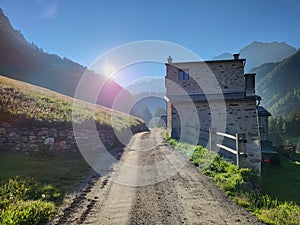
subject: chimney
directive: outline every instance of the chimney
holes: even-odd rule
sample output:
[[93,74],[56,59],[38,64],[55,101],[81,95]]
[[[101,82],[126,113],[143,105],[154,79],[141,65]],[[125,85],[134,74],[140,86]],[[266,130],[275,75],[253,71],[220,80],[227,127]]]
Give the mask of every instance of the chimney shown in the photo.
[[244,75],[245,79],[245,96],[254,96],[255,94],[255,77],[256,73],[248,73]]
[[233,54],[234,60],[239,60],[239,54]]
[[168,62],[168,64],[172,64],[173,59],[172,58],[170,55],[167,60]]

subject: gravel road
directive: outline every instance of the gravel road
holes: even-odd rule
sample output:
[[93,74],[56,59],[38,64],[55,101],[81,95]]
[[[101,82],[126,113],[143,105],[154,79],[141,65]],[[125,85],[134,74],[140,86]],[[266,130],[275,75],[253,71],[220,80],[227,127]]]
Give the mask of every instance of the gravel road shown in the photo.
[[253,216],[248,213],[241,207],[236,205],[216,186],[212,180],[204,175],[171,147],[164,142],[161,130],[151,130],[151,133],[147,132],[136,134],[132,139],[129,145],[124,149],[114,149],[115,153],[121,156],[120,162],[116,163],[108,174],[104,176],[100,176],[95,173],[88,178],[85,186],[77,193],[67,199],[65,204],[59,215],[51,224],[75,224],[110,225],[112,224],[125,225],[150,224],[152,225],[165,224],[201,224],[205,225],[214,224],[220,225],[225,224],[237,224],[241,225],[250,224],[262,224]]

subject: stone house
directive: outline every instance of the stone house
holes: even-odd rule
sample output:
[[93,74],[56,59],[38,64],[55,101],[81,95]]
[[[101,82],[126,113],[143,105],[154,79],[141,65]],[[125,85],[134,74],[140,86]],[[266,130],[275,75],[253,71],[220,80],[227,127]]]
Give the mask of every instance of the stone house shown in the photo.
[[[189,142],[195,144],[200,144],[208,147],[209,129],[213,127],[218,131],[225,132],[229,134],[242,133],[246,134],[246,157],[245,162],[247,167],[253,167],[260,170],[262,157],[261,148],[257,106],[261,98],[255,94],[255,73],[244,74],[245,59],[240,59],[238,54],[234,54],[234,59],[193,62],[178,62],[174,63],[171,57],[168,58],[168,63],[166,63],[166,74],[165,78],[167,109],[167,127],[169,134],[174,138]],[[218,149],[217,151],[225,157],[234,160],[233,154]],[[234,141],[226,140],[222,138],[220,141],[227,146],[235,147]]]
[[264,159],[264,155],[267,156],[270,154],[276,154],[278,153],[271,148],[273,148],[273,144],[269,139],[269,134],[268,119],[271,115],[272,116],[270,112],[267,111],[264,107],[260,106],[257,107],[258,115],[259,127],[260,133],[261,145],[261,149]]

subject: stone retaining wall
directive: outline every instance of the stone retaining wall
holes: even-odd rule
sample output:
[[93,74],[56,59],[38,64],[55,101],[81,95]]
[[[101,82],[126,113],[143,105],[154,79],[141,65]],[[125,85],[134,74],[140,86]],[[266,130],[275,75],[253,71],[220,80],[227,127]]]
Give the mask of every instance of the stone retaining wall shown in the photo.
[[[1,148],[14,151],[23,152],[48,151],[53,152],[78,151],[78,148],[72,127],[45,127],[47,126],[35,127],[19,126],[4,122],[0,123],[0,151]],[[105,147],[110,148],[116,145],[120,144],[116,136],[114,131],[111,127],[105,126],[97,126],[97,130],[100,138]],[[134,133],[145,130],[145,126],[143,124],[133,128],[132,131]]]

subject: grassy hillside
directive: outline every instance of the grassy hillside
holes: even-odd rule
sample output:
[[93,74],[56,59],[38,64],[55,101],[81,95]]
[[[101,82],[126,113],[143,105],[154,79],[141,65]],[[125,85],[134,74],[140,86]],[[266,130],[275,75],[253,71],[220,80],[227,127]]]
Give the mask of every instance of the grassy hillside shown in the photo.
[[[73,98],[36,86],[2,76],[0,76],[0,121],[15,121],[39,124],[40,123],[58,123],[67,124],[72,122],[72,116]],[[76,100],[78,106],[75,111],[76,118],[76,122],[81,122],[87,120],[93,119],[98,122],[105,125],[111,126],[112,122],[111,120],[112,110],[104,107]],[[119,124],[115,129],[119,130],[127,126],[142,124],[143,121],[135,117],[119,112],[114,115],[114,124]],[[94,114],[94,109],[95,111],[95,117]]]

